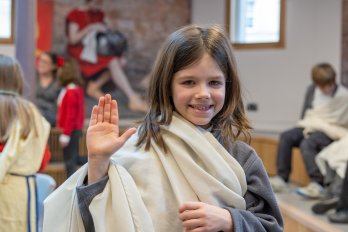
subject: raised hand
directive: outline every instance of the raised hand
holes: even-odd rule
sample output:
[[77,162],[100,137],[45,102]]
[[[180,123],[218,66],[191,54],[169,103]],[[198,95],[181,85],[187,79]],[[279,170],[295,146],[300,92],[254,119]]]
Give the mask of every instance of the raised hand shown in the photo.
[[203,232],[228,231],[232,231],[233,227],[232,220],[230,213],[225,209],[221,208],[201,202],[185,202],[179,209],[179,213],[180,213],[179,217],[182,221],[185,232]]
[[119,133],[119,124],[118,109],[116,100],[112,100],[110,94],[106,94],[105,97],[100,97],[99,100],[98,105],[93,107],[91,115],[90,122],[87,132],[86,138],[86,142],[88,153],[88,183],[92,183],[106,175],[108,168],[110,156],[119,149],[121,148],[131,135],[135,133],[136,129],[134,128],[130,128],[120,136]]

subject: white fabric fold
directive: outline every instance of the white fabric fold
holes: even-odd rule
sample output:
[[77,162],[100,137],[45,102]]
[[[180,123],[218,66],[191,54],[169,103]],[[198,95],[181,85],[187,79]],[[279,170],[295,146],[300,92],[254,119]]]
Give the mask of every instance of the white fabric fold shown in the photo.
[[[243,197],[247,189],[245,175],[242,167],[209,132],[199,129],[175,114],[170,125],[160,129],[164,140],[168,147],[168,152],[164,153],[156,144],[152,143],[149,151],[144,151],[144,147],[138,148],[134,147],[138,137],[134,134],[126,143],[111,159],[111,163],[108,172],[109,180],[103,192],[96,196],[89,207],[95,224],[96,231],[183,231],[178,210],[182,203],[189,201],[200,201],[220,207],[231,207],[245,209],[245,201]],[[86,174],[86,165],[70,178],[45,201],[45,218],[44,225],[45,231],[83,231],[79,225],[81,219],[77,209],[69,210],[77,205],[71,200],[76,198],[74,189],[81,184]],[[58,221],[54,214],[58,211],[60,215]]]
[[80,55],[80,58],[83,60],[93,64],[97,63],[97,58],[98,60],[97,53],[97,37],[96,39],[97,32],[95,31],[91,31],[83,38],[82,43],[84,47]]
[[304,133],[307,134],[311,132],[318,131],[324,132],[326,134],[333,140],[339,139],[345,136],[348,132],[348,90],[341,86],[339,86],[336,93],[333,98],[315,108],[307,110],[303,119],[298,122],[298,126],[304,128]]
[[332,170],[335,170],[339,177],[343,179],[345,178],[345,172],[347,167],[348,155],[348,134],[339,140],[332,143],[321,151],[316,157],[315,160],[320,170],[323,175],[326,175],[326,162]]

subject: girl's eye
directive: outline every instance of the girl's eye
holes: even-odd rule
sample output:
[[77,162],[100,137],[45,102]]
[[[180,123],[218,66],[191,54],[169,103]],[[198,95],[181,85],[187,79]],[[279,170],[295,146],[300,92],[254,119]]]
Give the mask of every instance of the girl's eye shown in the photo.
[[223,82],[222,81],[218,81],[214,80],[215,81],[210,81],[210,83],[208,83],[212,86],[222,86],[223,84]]
[[193,85],[196,83],[192,80],[186,80],[181,83],[184,85]]

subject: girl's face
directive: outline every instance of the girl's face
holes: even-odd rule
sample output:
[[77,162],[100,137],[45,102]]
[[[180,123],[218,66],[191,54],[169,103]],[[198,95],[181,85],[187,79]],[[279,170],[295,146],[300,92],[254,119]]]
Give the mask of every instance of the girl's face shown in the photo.
[[223,108],[225,96],[225,77],[215,60],[210,57],[206,52],[200,60],[186,68],[175,73],[172,82],[172,97],[175,109],[178,113],[193,124],[204,128],[208,128],[213,117],[218,114],[221,109]]
[[53,63],[49,55],[48,55],[44,53],[42,54],[41,54],[38,60],[37,66],[37,70],[39,74],[43,74],[52,73],[56,68],[56,67]]

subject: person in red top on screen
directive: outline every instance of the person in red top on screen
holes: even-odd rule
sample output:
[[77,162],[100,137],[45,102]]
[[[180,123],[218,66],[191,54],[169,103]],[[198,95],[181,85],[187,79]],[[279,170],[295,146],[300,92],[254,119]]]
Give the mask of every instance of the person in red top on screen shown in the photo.
[[58,72],[58,79],[62,87],[63,87],[58,97],[58,107],[57,124],[61,132],[59,139],[60,144],[63,149],[64,162],[66,167],[67,177],[74,173],[79,162],[79,140],[82,134],[82,130],[84,125],[84,117],[85,119],[84,110],[84,94],[78,65],[76,61],[71,58],[65,60],[63,65]]
[[87,36],[95,36],[99,32],[105,32],[107,27],[104,21],[104,14],[101,8],[103,0],[86,0],[86,5],[76,8],[69,12],[66,18],[66,25],[68,40],[67,50],[69,55],[78,61],[82,73],[86,81],[86,94],[99,100],[99,98],[105,94],[101,91],[101,87],[111,78],[112,80],[128,98],[128,108],[133,111],[146,112],[147,108],[145,103],[137,93],[133,89],[130,84],[126,75],[123,70],[123,67],[126,63],[125,57],[122,55],[118,57],[114,56],[105,56],[97,55],[96,60],[92,61],[88,59],[80,58],[84,48],[83,43]]

